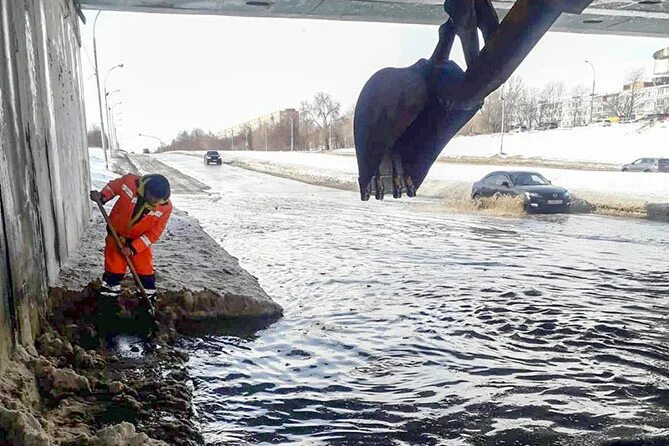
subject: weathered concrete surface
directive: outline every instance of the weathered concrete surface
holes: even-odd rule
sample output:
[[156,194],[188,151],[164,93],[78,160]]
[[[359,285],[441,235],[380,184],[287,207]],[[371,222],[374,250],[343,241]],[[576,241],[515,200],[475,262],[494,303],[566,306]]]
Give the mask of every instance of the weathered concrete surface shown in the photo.
[[[123,11],[198,14],[213,14],[254,17],[276,17],[398,23],[439,24],[444,22],[443,0],[276,0],[258,1],[222,0],[80,0],[83,8]],[[571,32],[655,36],[669,36],[669,4],[665,1],[640,1],[594,0],[583,14],[565,14],[558,21],[552,30]],[[492,2],[500,16],[504,17],[516,0],[496,0]]]
[[84,198],[89,182],[84,110],[79,53],[80,44],[78,16],[71,0],[0,0],[0,210],[0,374],[13,344],[30,344],[39,329],[39,317],[46,304],[48,285],[56,280],[61,263],[77,248],[79,237],[88,218],[89,208]]
[[[256,278],[240,267],[237,259],[231,256],[206,233],[195,220],[183,212],[175,210],[161,239],[153,247],[158,290],[168,294],[177,294],[179,317],[190,319],[204,319],[224,317],[274,317],[282,314],[282,308],[270,298],[260,286]],[[72,257],[63,268],[56,287],[72,291],[81,290],[102,274],[104,238],[106,234],[104,221],[97,211],[91,217],[91,225],[83,236],[80,251]]]

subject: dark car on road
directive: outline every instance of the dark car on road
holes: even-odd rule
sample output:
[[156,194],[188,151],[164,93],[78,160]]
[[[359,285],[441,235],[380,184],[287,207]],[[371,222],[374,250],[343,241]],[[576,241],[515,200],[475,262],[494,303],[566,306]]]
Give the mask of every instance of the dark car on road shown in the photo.
[[204,164],[206,165],[213,164],[222,165],[222,159],[218,151],[212,150],[205,152],[204,159]]
[[567,212],[572,201],[569,192],[564,188],[552,185],[550,181],[537,172],[527,171],[499,171],[488,174],[472,186],[472,199],[505,195],[519,197],[523,199],[526,211],[535,212]]

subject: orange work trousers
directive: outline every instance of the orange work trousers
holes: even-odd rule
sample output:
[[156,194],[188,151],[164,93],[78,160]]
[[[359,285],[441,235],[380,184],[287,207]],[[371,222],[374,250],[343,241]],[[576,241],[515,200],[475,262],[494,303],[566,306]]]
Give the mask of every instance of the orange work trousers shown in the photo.
[[[127,264],[125,258],[118,248],[114,239],[110,234],[106,237],[104,254],[105,258],[105,271],[114,274],[125,274],[127,270]],[[154,274],[153,266],[152,251],[150,246],[141,252],[131,257],[134,266],[139,276],[146,276]]]

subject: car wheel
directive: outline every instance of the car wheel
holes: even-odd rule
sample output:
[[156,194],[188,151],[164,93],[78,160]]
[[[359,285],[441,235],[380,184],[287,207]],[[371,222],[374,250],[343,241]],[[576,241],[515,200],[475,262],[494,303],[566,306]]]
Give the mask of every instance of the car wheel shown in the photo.
[[643,171],[646,173],[649,173],[653,171],[651,169],[647,169]]
[[472,195],[472,199],[475,200],[477,200],[481,198],[480,194],[477,192]]
[[622,172],[627,172],[630,170],[627,168],[622,168]]

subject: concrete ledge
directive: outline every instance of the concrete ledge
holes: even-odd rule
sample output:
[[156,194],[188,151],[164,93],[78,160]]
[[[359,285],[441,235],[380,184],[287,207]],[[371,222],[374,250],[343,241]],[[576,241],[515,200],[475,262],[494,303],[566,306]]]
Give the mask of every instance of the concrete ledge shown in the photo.
[[[260,286],[257,279],[239,266],[237,259],[231,256],[204,231],[196,220],[185,213],[175,209],[163,237],[153,248],[158,289],[165,298],[178,300],[178,311],[181,318],[197,320],[226,317],[276,317],[282,315],[282,308],[270,298]],[[105,224],[98,210],[91,210],[91,224],[82,239],[80,251],[70,259],[62,269],[56,288],[71,291],[81,291],[92,281],[101,276],[103,269],[103,250],[106,233]],[[129,274],[125,281],[130,284],[131,279]]]

